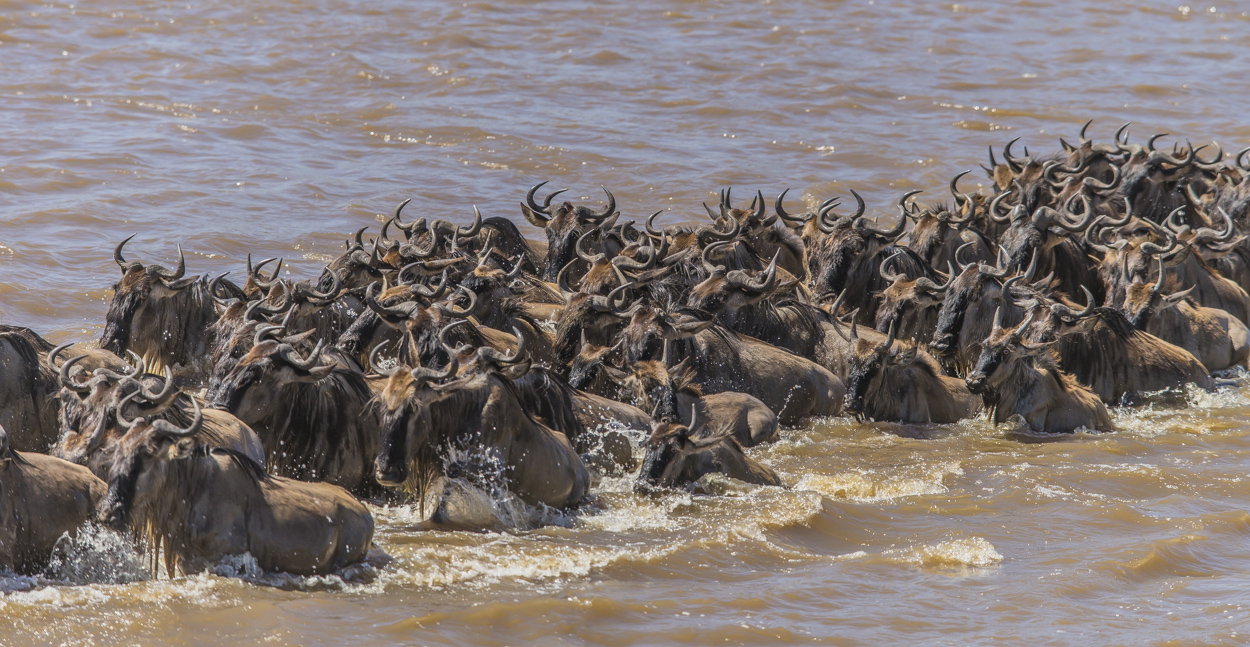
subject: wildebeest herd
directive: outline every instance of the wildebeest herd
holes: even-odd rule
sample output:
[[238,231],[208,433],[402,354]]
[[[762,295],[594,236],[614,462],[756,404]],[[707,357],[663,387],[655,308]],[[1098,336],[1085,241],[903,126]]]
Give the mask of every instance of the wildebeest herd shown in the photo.
[[26,327],[0,330],[0,569],[39,570],[59,538],[92,520],[125,531],[163,555],[169,573],[201,571],[226,555],[250,553],[265,571],[328,573],[362,560],[372,543],[373,518],[359,499],[421,502],[447,478],[502,489],[534,508],[576,509],[599,476],[636,473],[639,489],[681,487],[714,472],[755,484],[782,485],[778,475],[743,452],[809,417],[840,415],[908,423],[949,423],[985,412],[995,421],[1033,434],[1113,429],[1106,405],[1130,405],[1155,392],[1216,385],[1213,375],[1245,367],[1250,339],[1250,245],[1239,232],[1250,226],[1250,148],[1226,160],[1222,149],[1132,144],[1122,127],[1109,144],[1088,140],[1085,125],[1077,142],[1046,158],[990,150],[987,189],[963,193],[960,174],[949,182],[950,202],[922,204],[913,190],[899,198],[893,225],[870,218],[858,193],[850,210],[833,197],[806,210],[787,205],[785,191],[769,205],[761,191],[748,201],[725,190],[703,226],[659,226],[663,212],[624,221],[609,190],[603,206],[574,205],[539,183],[523,197],[521,214],[547,234],[546,243],[526,240],[511,220],[474,213],[471,225],[458,225],[404,201],[370,241],[362,227],[315,280],[284,279],[282,259],[248,260],[242,279],[188,275],[181,249],[175,269],[126,259],[125,239],[113,251],[120,273],[99,345],[52,345]]

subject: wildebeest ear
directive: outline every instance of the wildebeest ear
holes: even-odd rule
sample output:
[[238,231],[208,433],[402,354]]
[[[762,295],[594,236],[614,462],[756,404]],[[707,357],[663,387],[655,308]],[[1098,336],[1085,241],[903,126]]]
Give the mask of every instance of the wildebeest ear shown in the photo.
[[893,358],[894,363],[900,365],[908,364],[914,361],[917,356],[917,348],[913,346],[905,349],[895,351]]
[[195,450],[195,438],[181,438],[171,444],[168,450],[168,457],[172,460],[177,460],[189,458]]

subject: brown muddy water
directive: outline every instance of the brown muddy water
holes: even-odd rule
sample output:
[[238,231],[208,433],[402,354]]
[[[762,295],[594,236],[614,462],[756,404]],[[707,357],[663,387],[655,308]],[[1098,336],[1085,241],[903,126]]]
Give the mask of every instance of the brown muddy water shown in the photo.
[[[110,250],[123,236],[140,232],[126,250],[137,259],[171,263],[181,242],[191,273],[241,271],[246,253],[287,257],[298,277],[312,277],[358,226],[376,227],[399,200],[466,222],[472,206],[522,222],[517,204],[529,186],[547,178],[592,202],[611,187],[626,219],[670,207],[666,222],[691,221],[724,185],[773,197],[785,187],[810,202],[855,188],[883,213],[911,187],[940,200],[949,176],[984,161],[985,146],[1018,137],[1034,151],[1052,151],[1091,117],[1098,140],[1129,120],[1135,142],[1157,131],[1234,150],[1250,145],[1247,80],[1250,21],[1245,5],[1025,0],[962,3],[840,2],[345,2],[341,0],[41,3],[0,0],[0,322],[32,327],[54,341],[98,339],[116,271]],[[711,481],[698,494],[634,495],[627,478],[602,482],[597,505],[535,527],[525,511],[467,497],[464,504],[514,524],[497,532],[426,531],[415,508],[377,509],[378,543],[396,559],[369,584],[346,584],[336,578],[196,577],[140,581],[139,559],[104,535],[71,550],[49,578],[0,578],[0,644],[781,644],[1245,644],[1250,627],[1250,386],[1189,395],[1189,406],[1118,410],[1115,434],[1023,439],[980,420],[929,428],[830,420],[784,433],[782,442],[751,451],[783,475],[786,490]]]

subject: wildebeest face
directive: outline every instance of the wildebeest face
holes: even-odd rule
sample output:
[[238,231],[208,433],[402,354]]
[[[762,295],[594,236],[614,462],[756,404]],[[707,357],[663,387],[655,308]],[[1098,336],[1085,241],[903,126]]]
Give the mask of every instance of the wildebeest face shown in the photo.
[[666,473],[676,472],[674,462],[679,456],[684,446],[689,444],[687,437],[689,430],[686,426],[676,423],[657,423],[647,442],[646,451],[639,474],[637,486],[643,489],[666,485],[665,480]]
[[931,346],[934,351],[941,353],[954,352],[958,347],[958,337],[970,304],[980,300],[987,285],[992,281],[997,285],[997,277],[989,271],[982,271],[980,267],[974,264],[965,268],[947,289],[938,317],[938,322]]
[[[114,294],[106,319],[106,326],[100,341],[100,347],[120,356],[132,344],[136,318],[143,322],[149,311],[156,312],[169,308],[169,304],[163,303],[198,280],[199,276],[185,277],[185,260],[180,247],[178,267],[172,272],[158,265],[143,266],[140,262],[127,262],[122,255],[122,249],[132,236],[120,242],[114,251],[114,260],[122,270],[122,278],[114,287]],[[142,325],[137,330],[142,334],[154,334],[146,331]]]
[[[902,279],[894,281],[882,294],[882,302],[877,311],[876,328],[885,331],[892,322],[897,326],[905,315],[933,307],[940,307],[944,301],[940,298],[943,293],[927,289],[933,283],[924,278],[915,280]],[[925,281],[922,287],[917,285],[919,281]]]
[[398,487],[410,479],[409,467],[421,449],[431,444],[434,429],[430,406],[450,396],[457,384],[433,385],[429,380],[454,375],[458,367],[454,361],[440,377],[428,369],[417,369],[413,371],[398,371],[391,376],[379,399],[385,409],[381,423],[382,445],[375,462],[375,475],[379,483],[387,487]]
[[[172,461],[184,460],[192,456],[198,444],[195,435],[204,421],[197,403],[193,420],[187,428],[180,428],[164,420],[150,420],[142,417],[131,420],[122,415],[118,416],[118,425],[126,432],[117,442],[107,480],[108,490],[99,507],[97,514],[99,521],[119,530],[132,523],[132,510],[149,507],[149,501],[167,493],[165,487]],[[133,395],[127,397],[118,407],[124,409]]]
[[880,372],[889,352],[888,347],[884,344],[875,344],[867,340],[861,339],[855,342],[848,372],[847,387],[844,409],[853,414],[860,414],[864,408],[864,400],[872,381]]

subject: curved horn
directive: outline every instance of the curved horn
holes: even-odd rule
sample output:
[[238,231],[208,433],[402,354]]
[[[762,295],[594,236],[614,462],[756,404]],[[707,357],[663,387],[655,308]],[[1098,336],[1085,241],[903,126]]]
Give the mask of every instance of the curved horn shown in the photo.
[[1082,127],[1079,132],[1079,141],[1083,144],[1090,141],[1086,136],[1086,132],[1088,128],[1092,123],[1093,119],[1089,119]]
[[737,237],[741,231],[741,225],[736,218],[728,218],[731,224],[731,229],[727,232],[720,232],[713,228],[704,230],[704,235],[708,238],[714,241],[726,241],[731,240]]
[[881,261],[878,270],[879,275],[888,282],[893,283],[907,279],[906,275],[899,273],[895,273],[889,272],[888,267],[891,262],[895,258],[904,252],[900,249]]
[[476,205],[473,205],[474,217],[474,222],[467,228],[457,228],[456,233],[459,238],[470,238],[475,236],[480,232],[482,225],[482,217],[480,212]]
[[1011,151],[1012,146],[1021,138],[1017,137],[1007,143],[1003,151],[1004,157],[1007,162],[1010,169],[1014,172],[1019,173],[1023,168],[1022,164],[1012,156]]
[[441,298],[448,286],[448,270],[445,268],[442,273],[439,284],[433,288],[429,288],[418,283],[414,283],[409,286],[410,292],[432,300]]
[[307,358],[300,358],[298,352],[290,344],[280,344],[277,350],[277,354],[288,364],[301,370],[308,371],[318,364],[324,344],[324,340],[319,340],[313,351],[309,354]]
[[705,268],[710,274],[714,274],[718,272],[723,273],[727,271],[726,265],[715,265],[710,260],[710,252],[717,248],[731,244],[729,241],[717,241],[705,247],[701,255],[702,262]]
[[388,324],[397,325],[407,319],[419,305],[415,303],[407,303],[394,307],[388,307],[381,304],[377,299],[378,284],[376,280],[367,287],[365,297],[366,305]]
[[417,389],[426,383],[438,381],[454,376],[458,372],[459,364],[457,358],[453,356],[446,367],[444,371],[440,373],[431,369],[421,367],[409,370],[413,381],[412,389]]
[[[76,381],[72,379],[69,372],[72,366],[78,362],[88,357],[88,355],[81,355],[72,358],[63,363],[59,371],[59,378],[62,385],[67,388],[80,394],[90,392],[90,387]],[[58,353],[72,344],[67,344],[53,349],[52,353]]]
[[526,359],[525,337],[517,327],[513,327],[512,331],[518,342],[518,346],[515,352],[509,355],[501,353],[492,347],[484,346],[477,349],[477,354],[479,357],[498,364],[518,364]]
[[375,373],[382,376],[389,377],[393,375],[398,370],[398,366],[389,369],[385,369],[380,366],[378,362],[378,356],[379,352],[382,348],[390,343],[390,340],[384,340],[373,348],[370,352],[369,357],[369,367]]
[[1007,223],[1011,221],[1012,217],[1011,213],[1001,216],[998,215],[998,206],[1001,200],[1011,193],[1012,189],[1001,192],[992,199],[990,205],[988,213],[990,217],[994,222],[1001,223]]
[[563,266],[558,273],[556,282],[558,290],[564,299],[566,304],[575,296],[576,292],[569,286],[567,272],[576,260],[571,260]]
[[[281,269],[283,261],[272,257],[263,260],[258,264],[253,266],[250,252],[247,256],[246,267],[248,276],[256,286],[263,290],[268,290],[272,288]],[[274,260],[278,260],[278,264],[271,277],[267,280],[263,279],[260,272],[263,267]]]
[[472,346],[466,342],[457,347],[453,347],[448,341],[446,335],[452,329],[460,325],[470,323],[465,319],[461,319],[444,326],[439,332],[438,338],[441,345],[450,358],[456,359],[462,353],[466,353],[472,350]]
[[935,294],[939,294],[945,292],[949,287],[957,275],[953,264],[948,260],[948,272],[947,279],[944,283],[940,284],[935,283],[930,279],[926,277],[921,277],[916,280],[916,287]]
[[795,225],[802,225],[813,217],[809,214],[804,214],[807,216],[792,216],[786,212],[783,206],[784,199],[790,188],[786,188],[776,199],[774,203],[774,211],[780,218],[788,224]]
[[142,397],[154,406],[146,408],[152,413],[162,410],[172,404],[174,400],[180,392],[175,386],[171,369],[167,365],[164,370],[164,381],[161,391],[157,392],[152,392],[140,383],[138,392]]
[[954,256],[954,261],[958,266],[961,273],[967,269],[970,266],[974,264],[974,262],[965,263],[960,260],[960,256],[963,250],[976,245],[978,241],[974,240],[960,245],[956,250]]
[[957,190],[957,182],[964,176],[972,172],[969,170],[965,170],[952,178],[948,185],[950,192],[954,199],[954,204],[957,209],[963,204],[964,198]]
[[604,220],[613,214],[616,208],[616,202],[612,193],[606,188],[606,187],[600,186],[607,196],[608,202],[602,213],[594,214],[593,213],[586,219],[596,222]]
[[1071,318],[1082,318],[1091,315],[1095,308],[1095,300],[1091,292],[1084,286],[1080,286],[1085,295],[1087,303],[1084,309],[1078,312],[1063,304],[1057,303],[1051,305],[1051,310],[1055,315]]
[[534,213],[543,216],[549,216],[543,220],[548,220],[550,216],[549,209],[551,202],[555,197],[568,189],[557,190],[546,197],[542,206],[539,206],[534,199],[535,193],[542,187],[548,183],[548,181],[544,181],[532,187],[527,193],[525,205]]
[[135,237],[138,233],[135,233],[124,239],[115,247],[113,255],[115,263],[118,265],[124,275],[130,268],[141,264],[135,262],[129,262],[125,260],[122,254],[122,250],[125,244]]
[[182,278],[185,274],[185,257],[180,245],[178,245],[178,262],[177,266],[173,272],[169,272],[158,267],[154,268],[157,276],[166,281],[175,281]]
[[1224,222],[1224,232],[1221,233],[1211,228],[1204,227],[1197,230],[1190,244],[1204,243],[1209,241],[1219,243],[1230,242],[1236,233],[1236,229],[1233,221],[1230,215],[1221,207],[1216,207]]
[[780,252],[780,248],[774,255],[770,263],[765,270],[762,277],[757,280],[749,280],[743,281],[739,284],[741,288],[757,293],[765,293],[771,291],[776,284],[777,274],[777,263]]
[[[449,301],[449,304],[446,310],[450,315],[461,317],[465,317],[475,310],[477,303],[477,294],[463,285],[459,285]],[[465,293],[469,300],[469,304],[463,308],[459,308],[455,306],[456,294],[461,292]]]
[[402,222],[400,215],[404,207],[410,203],[412,199],[407,199],[398,204],[395,210],[392,219],[396,227],[405,232],[410,237],[412,232],[419,224],[423,224],[423,219],[407,223]]
[[332,280],[329,290],[323,293],[317,291],[309,285],[307,293],[307,301],[316,305],[325,305],[331,303],[337,296],[341,286],[341,280],[338,273],[335,270],[327,268]]
[[[203,414],[198,402],[195,398],[191,398],[194,411],[192,422],[187,428],[180,428],[166,420],[160,419],[151,422],[152,427],[159,432],[159,437],[167,437],[184,438],[192,436],[197,433],[201,426],[203,421]],[[120,426],[121,408],[119,404],[118,415]]]
[[665,210],[662,209],[654,213],[645,220],[645,230],[650,237],[654,238],[662,236],[663,232],[654,228],[654,219],[664,212]]
[[606,258],[606,254],[602,252],[592,255],[583,250],[583,243],[589,238],[591,234],[597,233],[598,229],[590,229],[579,237],[575,244],[575,251],[577,256],[582,260],[592,266]]
[[218,296],[218,290],[221,280],[231,272],[226,272],[212,279],[209,284],[209,294],[214,303],[223,308],[227,308],[234,303],[238,299],[230,298],[224,299]]

